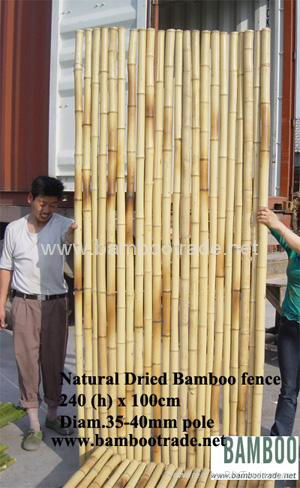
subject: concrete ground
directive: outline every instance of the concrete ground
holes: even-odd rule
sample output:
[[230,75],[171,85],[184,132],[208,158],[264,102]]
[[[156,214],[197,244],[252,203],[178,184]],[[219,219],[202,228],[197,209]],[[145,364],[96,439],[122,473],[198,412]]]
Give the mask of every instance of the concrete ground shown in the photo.
[[[78,455],[77,448],[67,447],[54,448],[51,441],[52,431],[44,429],[45,436],[43,444],[38,452],[27,452],[21,449],[20,445],[23,434],[27,428],[27,418],[25,417],[14,424],[10,424],[0,430],[1,442],[10,446],[7,452],[16,459],[16,463],[3,472],[0,476],[0,487],[5,488],[61,488],[78,467]],[[0,387],[0,402],[11,402],[17,404],[19,400],[16,368],[13,351],[12,334],[8,330],[0,334],[0,375],[1,380]],[[265,386],[264,391],[262,426],[262,435],[268,435],[270,427],[273,421],[280,386]],[[266,348],[266,357],[265,374],[274,376],[279,374],[277,363],[277,352],[273,336],[267,335]],[[70,327],[67,356],[65,366],[66,370],[75,372],[74,331],[74,327]],[[267,301],[266,308],[266,328],[274,326],[274,309]],[[300,435],[300,417],[298,414],[293,435]],[[64,414],[71,415],[76,414],[74,406],[64,407]],[[75,392],[75,387],[64,387],[64,391],[68,396]],[[40,418],[43,426],[46,409],[42,404]]]

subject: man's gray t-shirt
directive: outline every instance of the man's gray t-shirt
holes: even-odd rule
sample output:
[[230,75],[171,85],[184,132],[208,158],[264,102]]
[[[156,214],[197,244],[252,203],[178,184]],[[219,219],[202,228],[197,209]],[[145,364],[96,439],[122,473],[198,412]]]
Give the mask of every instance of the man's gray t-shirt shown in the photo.
[[13,271],[11,287],[25,294],[61,294],[67,292],[67,285],[64,279],[64,264],[63,241],[64,235],[74,221],[61,215],[54,213],[45,226],[36,234],[29,232],[27,222],[29,215],[12,222],[7,227],[5,233],[3,250],[0,262],[0,268]]

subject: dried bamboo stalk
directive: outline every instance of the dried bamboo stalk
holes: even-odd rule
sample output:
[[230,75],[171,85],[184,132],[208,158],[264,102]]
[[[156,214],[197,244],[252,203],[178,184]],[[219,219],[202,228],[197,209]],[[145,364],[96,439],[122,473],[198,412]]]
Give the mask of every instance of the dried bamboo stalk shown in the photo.
[[161,477],[164,470],[165,465],[162,463],[158,463],[160,464],[157,464],[145,488],[155,488]]
[[[205,468],[205,469],[202,470],[199,478],[196,485],[196,488],[203,488],[205,487],[208,480],[209,480],[209,476],[210,474],[209,470]],[[216,38],[218,37],[217,35]]]
[[[271,34],[270,29],[263,29],[261,33],[261,80],[260,103],[261,133],[260,156],[259,193],[259,207],[268,207],[268,185],[269,163],[270,141],[270,40]],[[265,328],[265,298],[266,276],[267,250],[267,229],[262,223],[258,227],[258,247],[256,284],[257,282],[256,294],[255,347],[256,351],[254,369],[255,376],[259,376],[264,374],[264,350]],[[262,385],[255,385],[253,394],[252,415],[252,422],[251,435],[260,435],[263,392]]]
[[[252,201],[252,172],[253,150],[253,43],[254,35],[253,31],[246,31],[244,34],[244,95],[243,99],[244,107],[244,160],[243,183],[243,213],[242,236],[242,244],[243,248],[242,261],[241,292],[241,312],[239,356],[239,374],[240,378],[244,371],[248,371],[249,349],[250,306],[251,255],[251,223]],[[238,435],[245,435],[246,429],[247,385],[239,384],[238,407]]]
[[[206,374],[213,370],[214,344],[215,302],[215,285],[216,263],[216,253],[212,251],[217,248],[217,234],[218,182],[218,163],[219,141],[218,129],[219,119],[220,64],[220,34],[217,30],[211,33],[211,106],[210,129],[210,161],[209,202],[209,236],[211,251],[209,255],[208,299],[207,322],[207,343]],[[211,386],[207,384],[206,391],[206,401],[205,412],[208,419],[211,415]],[[207,469],[210,465],[210,447],[204,447],[204,465]],[[205,433],[206,437],[210,435],[210,429],[206,428]]]
[[176,468],[173,464],[169,464],[171,465],[166,466],[163,474],[160,480],[159,479],[159,484],[160,488],[167,488],[167,487],[169,484],[170,480],[174,474],[176,470]]
[[[154,152],[154,62],[155,40],[155,29],[147,29],[146,42],[147,47],[146,56],[146,116],[145,139],[145,199],[144,203],[145,207],[145,257],[144,262],[145,266],[144,277],[144,291],[145,289],[144,310],[144,372],[152,377],[152,215],[153,193],[153,174]],[[143,460],[149,462],[151,458],[150,446],[146,446],[143,451]],[[145,409],[145,416],[149,419],[153,418],[152,408],[149,402]],[[152,384],[144,386],[144,392],[149,398],[152,393]],[[143,431],[143,437],[147,438],[151,438],[151,428],[147,427]]]
[[189,482],[187,486],[187,488],[195,488],[198,480],[200,478],[201,474],[201,469],[194,469],[191,475]]
[[[224,299],[224,254],[226,211],[226,183],[227,161],[228,101],[228,33],[222,32],[220,36],[220,132],[219,165],[218,196],[218,222],[217,239],[220,252],[218,253],[216,267],[216,313],[215,336],[214,360],[213,375],[220,377],[222,370],[223,344]],[[216,385],[212,387],[212,411],[211,415],[215,423],[213,434],[217,435],[219,432],[219,415],[220,385]]]
[[[198,304],[199,296],[199,255],[198,251],[199,243],[199,211],[200,167],[200,31],[192,31],[192,42],[192,165],[191,182],[192,186],[191,203],[191,242],[192,250],[190,262],[190,316],[189,339],[189,375],[193,376],[197,375],[198,326],[198,318],[199,308]],[[197,418],[197,388],[194,384],[188,387],[188,411],[189,419],[193,419]],[[190,445],[187,449],[187,466],[192,469],[196,463],[196,448]],[[196,430],[194,427],[190,432],[191,437],[196,437]]]
[[88,488],[90,485],[95,479],[101,471],[102,469],[109,460],[113,455],[113,449],[107,449],[99,459],[89,471],[79,485],[80,488]]
[[[117,262],[117,370],[119,374],[118,398],[126,398],[125,376],[126,366],[126,347],[125,343],[126,333],[126,293],[125,288],[126,284],[125,269],[126,264],[125,253],[125,181],[124,172],[125,150],[125,133],[126,129],[125,114],[125,85],[126,81],[125,66],[125,28],[118,28],[118,105],[117,128],[117,243],[118,247]],[[126,406],[118,404],[117,414],[123,418],[126,418]],[[118,436],[122,437],[126,436],[126,426],[117,429]],[[126,446],[120,446],[117,452],[124,458],[126,455]]]
[[[145,82],[146,60],[146,30],[140,29],[138,35],[138,80],[137,99],[138,103],[137,108],[137,145],[136,198],[136,244],[137,248],[135,274],[135,373],[139,375],[143,375],[144,367],[143,340],[144,315],[143,298],[144,288],[143,278],[144,280],[144,258],[143,254],[144,238],[144,172],[145,156],[144,152],[145,138]],[[134,456],[136,460],[142,461],[142,447],[138,445],[134,450]],[[135,393],[139,399],[143,391],[143,386],[135,384]],[[135,414],[139,417],[144,413],[139,401],[139,406],[135,408]],[[140,426],[135,429],[135,435],[138,439],[142,437],[142,429]]]
[[144,472],[146,467],[146,463],[140,463],[137,469],[129,481],[126,485],[126,487],[131,488],[135,488],[137,485]]
[[[165,60],[164,66],[165,72],[164,77],[165,81],[164,92],[164,133],[163,154],[162,221],[162,291],[163,313],[162,336],[162,371],[167,373],[167,377],[170,378],[170,342],[171,320],[171,243],[170,235],[171,231],[171,203],[172,181],[172,160],[173,150],[172,146],[173,138],[173,107],[174,85],[173,79],[174,75],[174,60],[175,30],[167,30],[166,35]],[[169,464],[169,446],[162,446],[162,460],[165,464]],[[163,398],[169,398],[169,380],[166,385],[162,385],[161,392]],[[170,418],[168,406],[162,406],[162,418],[166,419]],[[165,437],[169,437],[169,429],[163,426],[161,434]]]
[[[98,232],[97,230],[98,220],[97,216],[98,212],[98,151],[99,127],[99,72],[100,50],[100,29],[94,29],[92,36],[92,60],[91,113],[91,182],[92,216],[92,335],[93,351],[92,355],[93,363],[93,375],[98,375],[99,370],[98,361],[98,325],[97,274],[97,242]],[[99,386],[94,384],[93,389],[93,395],[98,394]],[[93,428],[94,432],[99,434],[100,430]]]
[[[93,371],[92,330],[92,258],[91,254],[92,236],[92,219],[90,186],[91,176],[91,72],[92,50],[92,29],[85,30],[85,60],[84,83],[84,110],[83,133],[83,232],[85,251],[83,260],[84,264],[84,308],[83,312],[84,328],[85,371],[86,376],[91,376]],[[93,389],[91,385],[86,385],[85,390],[86,401],[85,418],[93,419],[94,413],[92,408],[91,401],[93,394]],[[89,431],[89,436],[93,437],[93,432]],[[90,444],[87,450],[88,453],[91,449]]]
[[174,473],[172,478],[167,486],[167,488],[174,488],[178,480],[182,474],[183,472],[182,468],[178,468]]
[[[191,149],[192,103],[191,60],[191,36],[189,31],[184,31],[183,38],[183,107],[182,130],[182,166],[181,189],[180,216],[180,231],[181,243],[183,246],[181,260],[180,301],[180,370],[184,375],[188,375],[188,350],[189,310],[189,293],[190,271],[189,245],[190,235],[190,184],[191,162],[190,147]],[[182,437],[182,420],[188,417],[188,389],[186,385],[181,385],[179,393],[180,402],[179,415],[179,436]],[[186,465],[187,455],[186,448],[179,446],[179,465],[184,468]]]
[[[238,72],[238,86],[237,109],[237,137],[236,160],[235,185],[234,191],[235,195],[234,226],[233,253],[232,288],[232,307],[231,330],[231,353],[230,374],[237,379],[239,374],[238,368],[239,346],[240,311],[241,281],[241,250],[242,228],[243,188],[243,33],[239,33]],[[237,435],[237,414],[238,392],[238,381],[233,385],[231,385],[230,394],[230,435]]]
[[147,465],[145,470],[137,485],[137,488],[145,488],[146,485],[156,466],[157,465],[153,462]]
[[127,468],[129,464],[130,461],[127,459],[121,462],[121,463],[106,483],[105,486],[105,488],[115,488],[119,479]]
[[[258,208],[258,196],[259,161],[260,141],[260,116],[259,112],[260,96],[260,39],[261,31],[255,31],[254,36],[254,146],[253,169],[253,186],[252,215],[252,222],[251,227],[252,231],[251,238],[252,255],[251,272],[251,287],[250,310],[250,347],[249,368],[248,366],[249,375],[253,376],[254,372],[255,342],[255,304],[256,282],[256,270],[257,252],[256,248],[257,240],[257,227],[256,216]],[[251,417],[252,407],[253,387],[250,387],[248,397],[247,422],[247,432],[251,432]]]
[[[98,239],[100,250],[97,262],[98,302],[99,321],[98,326],[98,354],[99,374],[103,376],[108,376],[107,335],[107,321],[106,284],[107,280],[106,275],[106,225],[107,200],[106,202],[107,160],[108,128],[108,35],[109,33],[107,28],[101,28],[101,35],[100,77],[100,134],[99,147],[98,170],[98,186],[99,190],[98,195]],[[103,405],[100,409],[100,418],[102,426],[106,425],[107,408]],[[101,387],[101,394],[107,399],[108,387],[104,383]],[[101,426],[101,433],[102,437],[107,437],[107,428]]]
[[109,476],[121,462],[121,456],[119,455],[114,455],[105,464],[94,480],[89,486],[92,488],[100,488],[104,485],[106,481]]
[[[126,371],[134,371],[134,251],[133,247],[134,243],[133,235],[134,213],[134,195],[135,173],[136,147],[136,99],[137,95],[136,78],[137,35],[137,31],[133,29],[130,33],[128,56],[128,119],[127,142],[127,183],[126,206],[126,305]],[[133,401],[132,397],[134,390],[133,384],[126,387],[126,407],[127,419],[133,419]],[[134,456],[134,450],[133,446],[127,446],[127,458],[131,460]],[[127,429],[127,435],[133,434],[133,427],[128,424]]]
[[[76,32],[75,65],[74,69],[75,87],[75,181],[74,208],[74,216],[77,227],[74,233],[74,242],[75,246],[74,261],[74,281],[75,303],[75,337],[76,363],[76,374],[81,377],[84,371],[83,366],[83,341],[82,318],[82,257],[81,253],[82,245],[82,172],[83,146],[83,127],[82,80],[83,69],[82,62],[83,38],[83,31],[81,30]],[[79,450],[80,463],[84,462],[85,447],[80,445]],[[84,418],[84,407],[77,405],[77,412],[78,418]],[[83,385],[77,385],[76,392],[78,396],[84,393]],[[78,434],[81,437],[85,436],[85,432],[84,428],[79,428]]]
[[[153,375],[158,376],[161,374],[161,332],[162,324],[161,301],[162,287],[161,264],[161,206],[162,184],[162,159],[163,137],[163,117],[164,95],[164,54],[165,32],[159,31],[157,37],[156,73],[155,90],[155,142],[154,165],[153,211],[153,244],[155,252],[153,258],[153,340],[152,344],[153,350],[153,363],[152,367]],[[160,446],[154,446],[153,451],[153,460],[160,463],[161,457]],[[161,407],[157,404],[154,408],[153,412],[154,418],[161,418]],[[153,392],[157,398],[161,398],[161,389],[159,384],[153,386]],[[153,433],[156,438],[160,433],[160,428],[156,428]]]
[[138,467],[139,465],[138,461],[132,459],[126,469],[121,476],[117,482],[115,483],[114,488],[121,488],[125,487],[127,482],[129,481],[131,477],[134,473]]
[[[201,81],[200,88],[200,234],[199,238],[201,253],[200,251],[199,270],[199,298],[198,357],[197,366],[199,375],[206,375],[207,324],[208,300],[208,250],[209,246],[208,217],[208,166],[209,144],[209,124],[210,102],[210,32],[206,31],[202,31],[201,36],[201,42],[200,77]],[[197,389],[197,417],[201,418],[205,411],[206,397],[206,386]],[[204,450],[202,446],[197,449],[196,467],[202,468],[204,463]],[[205,430],[202,426],[197,432],[197,438],[202,445],[202,438],[205,434]]]
[[[225,262],[225,286],[224,331],[224,350],[223,359],[224,363],[223,373],[227,379],[230,375],[230,361],[231,339],[231,313],[232,305],[231,301],[232,279],[232,258],[234,211],[234,191],[227,191],[226,212],[225,250],[226,253]],[[238,33],[234,32],[230,34],[230,71],[229,90],[230,96],[229,100],[228,131],[228,150],[227,173],[227,187],[230,189],[234,188],[235,178],[235,163],[236,141],[237,92],[238,44]],[[230,428],[230,392],[231,386],[228,382],[223,389],[223,434],[228,437]]]
[[[181,167],[182,137],[181,131],[182,127],[182,86],[183,40],[183,32],[177,29],[175,37],[175,73],[174,128],[174,171],[173,198],[172,207],[173,211],[172,220],[172,241],[173,251],[172,262],[171,321],[171,344],[170,361],[171,375],[174,371],[178,371],[179,363],[179,345],[178,322],[180,276],[180,270],[179,266],[180,262],[179,252],[180,240],[180,199]],[[177,467],[178,464],[178,446],[170,446],[170,462]],[[170,392],[172,398],[178,398],[178,386],[171,381]],[[178,407],[170,407],[170,418],[177,418],[178,414]],[[178,437],[178,427],[170,428],[170,437]]]
[[[93,467],[101,457],[107,449],[103,446],[98,448],[89,456],[87,461],[81,466],[79,470],[74,473],[74,474],[67,482],[64,486],[67,488],[75,488],[80,483]],[[79,39],[79,47],[80,45],[81,39],[80,41]]]
[[[117,40],[118,32],[116,28],[110,28],[109,33],[108,70],[108,84],[109,94],[108,117],[108,174],[107,197],[107,234],[106,238],[107,244],[107,332],[108,354],[108,374],[113,376],[117,369],[116,332],[116,259],[114,250],[116,245],[116,194],[117,144],[117,114],[118,106],[117,83]],[[109,385],[109,393],[112,399],[111,415],[115,418],[117,411],[117,385]],[[117,434],[115,426],[112,426],[109,433],[111,437],[116,437]]]

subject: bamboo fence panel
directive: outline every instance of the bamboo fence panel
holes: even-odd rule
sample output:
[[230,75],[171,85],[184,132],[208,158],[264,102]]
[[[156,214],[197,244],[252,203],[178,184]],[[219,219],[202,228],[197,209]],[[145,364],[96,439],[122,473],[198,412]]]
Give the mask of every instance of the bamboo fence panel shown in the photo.
[[[213,435],[261,434],[262,385],[250,389],[240,383],[240,375],[249,368],[259,377],[264,374],[264,307],[266,272],[267,233],[265,226],[255,226],[257,208],[267,205],[270,127],[270,31],[235,33],[144,29],[130,31],[128,57],[126,58],[126,29],[112,27],[78,32],[76,36],[75,76],[75,218],[78,225],[74,243],[85,250],[83,257],[75,252],[76,351],[78,376],[112,379],[106,383],[79,385],[76,392],[86,394],[86,407],[77,407],[80,417],[94,422],[95,427],[80,428],[79,434],[121,440],[94,452],[68,486],[164,486],[213,487],[215,482],[209,479],[210,448],[202,445],[202,438]],[[158,443],[159,436],[178,440],[186,434],[197,439],[198,447]],[[203,415],[214,420],[213,429],[203,425],[183,430],[183,419],[202,419]],[[208,380],[211,374],[217,377],[216,384],[193,385],[194,377]],[[109,403],[92,409],[92,398],[99,394]],[[144,440],[133,447],[120,442],[131,436]],[[220,376],[236,378],[236,384],[220,386]],[[133,384],[125,384],[126,371],[141,379]],[[190,380],[178,385],[173,380],[177,371]],[[258,255],[252,250],[257,238]],[[86,453],[80,448],[81,463]],[[96,239],[101,252],[97,255]]]

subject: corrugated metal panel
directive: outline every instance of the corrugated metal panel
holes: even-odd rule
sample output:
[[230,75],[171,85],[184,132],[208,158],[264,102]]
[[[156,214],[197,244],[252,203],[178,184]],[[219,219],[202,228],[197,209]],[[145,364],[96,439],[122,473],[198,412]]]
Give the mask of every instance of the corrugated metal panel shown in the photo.
[[43,2],[15,0],[0,1],[0,69],[1,73],[0,92],[1,119],[0,124],[0,191],[28,191],[33,178],[47,172],[48,148],[49,85],[49,72],[51,20],[51,0],[44,0]]
[[271,123],[271,159],[269,183],[269,195],[278,195],[280,187],[281,132],[282,94],[283,50],[283,0],[182,0],[159,0],[159,27],[163,29],[171,28],[230,31],[243,31],[249,29],[261,29],[265,27],[271,27],[272,31],[271,38],[272,50],[271,93],[272,118]]
[[146,28],[146,0],[108,0],[104,1],[90,0],[61,0],[53,2],[52,25],[50,103],[49,148],[49,174],[60,178],[65,184],[66,189],[73,190],[74,159],[74,101],[73,64],[75,45],[75,33],[76,29],[100,26],[123,26],[127,28]]

